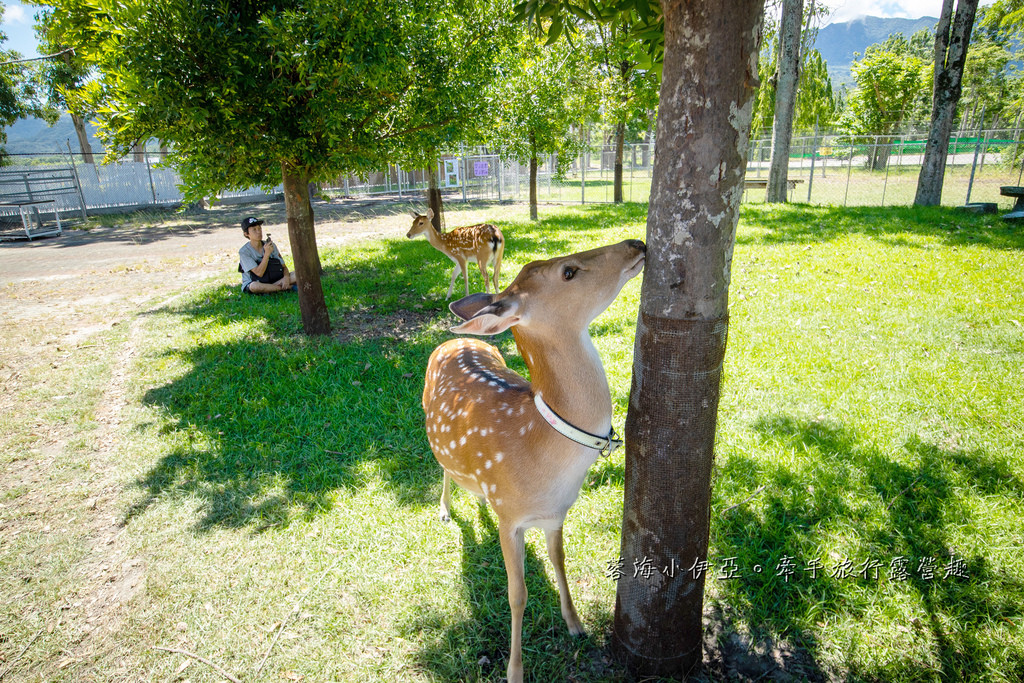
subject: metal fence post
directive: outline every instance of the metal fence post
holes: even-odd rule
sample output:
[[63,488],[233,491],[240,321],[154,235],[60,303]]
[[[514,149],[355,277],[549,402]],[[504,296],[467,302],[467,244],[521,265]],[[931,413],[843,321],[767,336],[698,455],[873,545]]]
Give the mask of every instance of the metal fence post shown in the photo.
[[150,164],[148,152],[144,154],[143,160],[146,165],[149,179],[149,183],[151,191],[154,206],[158,205],[155,191],[155,186],[153,180],[151,164]]
[[71,162],[72,173],[77,193],[80,203],[81,214],[83,219],[87,218],[86,204],[79,176],[78,175],[73,153],[72,153],[69,140],[66,141],[68,149],[70,164]]

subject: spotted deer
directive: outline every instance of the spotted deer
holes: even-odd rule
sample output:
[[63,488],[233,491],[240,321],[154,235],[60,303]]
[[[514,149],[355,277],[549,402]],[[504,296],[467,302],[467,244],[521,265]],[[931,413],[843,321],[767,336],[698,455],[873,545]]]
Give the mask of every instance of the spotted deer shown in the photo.
[[485,292],[490,292],[490,282],[487,269],[488,264],[493,261],[493,276],[494,292],[498,292],[499,271],[504,249],[504,239],[500,230],[492,224],[486,223],[460,227],[442,233],[432,226],[433,211],[429,208],[426,215],[413,213],[413,223],[407,234],[407,238],[413,238],[421,234],[426,234],[427,239],[432,246],[446,255],[455,263],[446,299],[451,297],[456,279],[460,272],[464,275],[465,285],[465,294],[469,296],[469,279],[467,263],[477,263],[484,280]]
[[531,383],[507,367],[498,349],[476,338],[451,339],[435,349],[428,362],[423,397],[428,442],[444,472],[440,509],[441,520],[449,521],[452,480],[490,505],[497,516],[501,547],[506,567],[511,618],[511,644],[507,673],[509,683],[522,682],[521,632],[527,593],[524,577],[524,531],[535,526],[543,529],[558,588],[562,615],[573,636],[584,632],[572,602],[564,570],[562,530],[565,516],[577,497],[587,471],[597,458],[622,444],[612,427],[611,394],[602,363],[589,335],[589,324],[612,303],[626,282],[642,271],[647,247],[640,240],[628,240],[617,244],[526,265],[508,288],[497,294],[477,293],[452,303],[449,309],[465,322],[450,329],[458,334],[495,335],[509,328],[530,372]]

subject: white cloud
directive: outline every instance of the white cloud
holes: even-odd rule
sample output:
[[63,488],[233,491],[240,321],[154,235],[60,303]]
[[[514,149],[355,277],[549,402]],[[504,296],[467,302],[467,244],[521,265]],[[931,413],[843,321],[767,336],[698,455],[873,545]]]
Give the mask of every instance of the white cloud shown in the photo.
[[[942,0],[825,0],[825,5],[831,9],[832,13],[825,23],[836,23],[848,21],[863,16],[870,16],[886,18],[907,18],[916,19],[922,17],[938,17],[942,7]],[[990,5],[994,0],[981,0],[980,5]]]
[[33,15],[25,6],[15,2],[5,2],[4,24],[13,24],[30,27],[34,24]]

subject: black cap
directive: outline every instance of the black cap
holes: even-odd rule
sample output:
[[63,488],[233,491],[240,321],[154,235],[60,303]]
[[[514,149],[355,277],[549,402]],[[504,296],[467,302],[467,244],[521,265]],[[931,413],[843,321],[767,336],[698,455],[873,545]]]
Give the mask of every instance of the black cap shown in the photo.
[[247,232],[250,227],[257,225],[261,225],[265,222],[261,219],[259,219],[250,216],[245,218],[241,223],[242,231]]

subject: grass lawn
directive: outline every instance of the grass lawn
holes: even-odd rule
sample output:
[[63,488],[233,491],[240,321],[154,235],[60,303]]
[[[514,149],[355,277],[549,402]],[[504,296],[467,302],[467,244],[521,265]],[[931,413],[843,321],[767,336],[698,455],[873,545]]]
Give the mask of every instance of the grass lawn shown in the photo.
[[[76,424],[81,444],[60,455],[63,486],[89,472],[89,441],[103,398],[97,377],[125,372],[125,392],[110,475],[115,482],[119,546],[139,575],[125,614],[84,657],[64,654],[85,627],[61,617],[88,551],[73,538],[61,544],[40,530],[1,545],[0,678],[11,661],[11,680],[224,680],[210,666],[155,646],[196,652],[244,680],[429,681],[502,680],[507,662],[509,610],[495,518],[457,488],[450,525],[436,519],[442,475],[427,446],[420,397],[427,358],[453,321],[444,300],[451,265],[424,241],[393,240],[323,250],[324,286],[336,333],[320,340],[303,337],[294,294],[244,298],[230,272],[122,328],[104,332],[78,372],[27,390],[39,399],[79,392],[80,400],[26,420],[5,418],[2,467],[21,466],[47,423]],[[733,263],[730,330],[719,421],[706,604],[710,631],[705,677],[782,678],[777,661],[797,680],[1010,681],[1024,680],[1024,417],[1024,230],[994,218],[935,210],[744,205]],[[573,640],[566,632],[540,530],[527,533],[527,604],[523,640],[526,677],[538,681],[632,681],[607,653],[616,585],[608,570],[618,556],[624,469],[622,450],[594,466],[565,525],[567,574],[588,638]],[[526,207],[494,206],[488,218],[505,232],[504,285],[528,261],[644,235],[646,205],[541,207],[541,222],[526,221]],[[627,406],[640,278],[634,279],[591,330],[608,372],[620,433]],[[511,367],[526,372],[508,332],[496,339]],[[18,513],[20,488],[0,499],[0,523]],[[75,525],[78,513],[56,511],[53,524]],[[457,209],[447,216],[448,226],[464,224]]]

